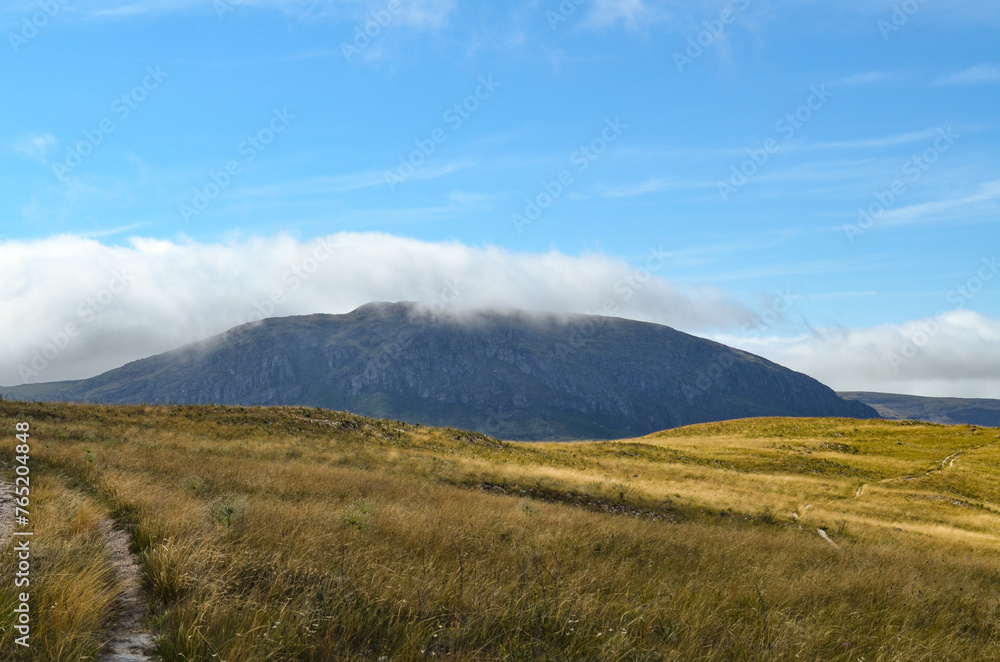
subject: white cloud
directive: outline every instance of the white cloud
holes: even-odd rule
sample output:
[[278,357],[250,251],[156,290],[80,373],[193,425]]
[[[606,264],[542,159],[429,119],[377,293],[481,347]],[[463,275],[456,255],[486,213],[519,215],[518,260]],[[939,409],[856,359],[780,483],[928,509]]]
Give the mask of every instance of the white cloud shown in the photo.
[[147,224],[139,222],[114,228],[108,228],[91,231],[83,233],[79,236],[86,238],[94,238],[112,236],[112,235],[125,233]]
[[371,170],[355,173],[328,176],[320,175],[239,189],[238,195],[244,198],[251,199],[301,198],[305,196],[334,194],[375,187],[383,187],[386,192],[390,190],[387,180],[387,174],[391,173],[402,179],[402,183],[393,182],[395,186],[405,186],[407,182],[414,180],[430,180],[444,177],[454,172],[474,166],[476,162],[467,159],[442,164],[435,167],[427,166],[417,169],[407,178],[403,178],[398,175],[397,167],[390,170]]
[[848,76],[830,83],[831,86],[858,86],[887,81],[895,77],[895,74],[889,72],[873,70]]
[[806,298],[810,300],[850,299],[865,298],[878,295],[877,291],[864,291],[862,292],[850,291],[844,292],[833,292],[807,295]]
[[[215,2],[204,0],[80,0],[62,10],[68,15],[94,20],[125,19],[188,11],[197,11],[226,18],[236,12],[258,9],[279,11],[298,20],[318,20],[357,21],[370,19],[375,11],[386,10],[387,0],[219,0]],[[400,24],[417,29],[438,29],[444,26],[456,5],[455,0],[407,0],[402,3],[403,10],[397,15]],[[34,2],[7,2],[0,10],[0,16],[24,16],[38,10]]]
[[645,4],[644,0],[593,0],[591,10],[585,21],[585,27],[604,29],[615,26],[618,22],[623,22],[627,28],[631,29],[643,24],[648,24],[656,18],[657,13]]
[[[68,323],[76,324],[77,334],[47,360],[48,365],[26,381],[49,381],[90,376],[122,364],[222,332],[247,320],[261,307],[272,316],[318,313],[344,313],[371,301],[432,301],[451,287],[461,291],[456,308],[508,308],[577,313],[598,312],[607,300],[617,304],[615,315],[663,323],[685,330],[736,328],[750,320],[751,312],[719,288],[678,286],[666,280],[666,263],[651,259],[652,273],[639,271],[623,261],[600,254],[514,253],[495,247],[472,247],[456,242],[427,242],[381,234],[341,233],[326,238],[331,254],[321,261],[313,257],[320,240],[303,242],[284,234],[218,244],[133,238],[128,246],[109,246],[77,236],[62,236],[28,242],[0,241],[0,338],[0,384],[11,385],[25,381],[18,369],[49,344],[60,345]],[[272,294],[281,294],[284,302],[272,307],[267,301]],[[128,278],[128,286],[123,288],[118,273]]]
[[971,85],[1000,83],[1000,65],[989,63],[983,63],[957,73],[942,78],[935,82],[939,85]]
[[[456,6],[455,0],[411,0],[403,3],[402,22],[411,27],[419,29],[438,29],[443,28]],[[376,5],[380,10],[385,5]]]
[[448,193],[448,198],[453,202],[463,206],[473,206],[480,207],[488,205],[496,200],[496,196],[480,193],[460,190],[456,190]]
[[948,212],[978,204],[992,202],[1000,199],[1000,180],[980,184],[979,192],[963,196],[937,201],[916,204],[897,209],[888,210],[878,221],[887,225],[903,224],[917,221],[927,217],[939,216]]
[[56,145],[57,141],[54,135],[51,132],[31,134],[17,141],[13,145],[14,151],[20,153],[37,160],[44,161],[48,151]]
[[770,338],[750,339],[731,336],[716,336],[717,340],[763,356],[780,364],[809,375],[837,390],[847,391],[862,390],[941,397],[1000,397],[1000,321],[968,310],[952,310],[927,319],[860,329],[817,329],[811,334],[788,338]]
[[606,188],[600,192],[603,198],[617,198],[632,197],[672,190],[695,188],[706,188],[715,186],[715,182],[685,182],[662,177],[653,177],[637,183]]
[[924,130],[865,139],[859,139],[803,144],[799,149],[815,149],[819,150],[832,149],[863,149],[895,146],[928,139],[936,137],[940,132],[941,128],[929,128]]
[[[516,308],[539,311],[596,313],[607,300],[615,303],[617,316],[661,323],[701,334],[760,355],[814,377],[838,390],[869,390],[934,396],[995,397],[1000,393],[1000,321],[963,309],[940,313],[937,318],[859,329],[820,328],[799,336],[754,338],[716,332],[745,328],[753,313],[721,288],[679,286],[666,279],[666,265],[645,274],[622,260],[600,254],[514,253],[495,247],[473,247],[457,242],[428,242],[375,233],[343,233],[306,242],[284,234],[215,244],[136,238],[125,246],[109,246],[79,236],[62,236],[28,242],[0,241],[0,306],[6,313],[0,320],[0,384],[82,378],[221,332],[264,313],[268,316],[347,312],[370,301],[433,301],[445,293],[459,291],[453,309]],[[31,368],[33,358],[39,374],[23,376],[20,367]],[[872,293],[848,292],[830,296],[868,296]],[[69,323],[75,324],[75,337],[64,335]]]
[[[916,15],[932,17],[936,26],[949,25],[974,25],[980,27],[987,25],[996,25],[1000,19],[1000,8],[994,0],[950,0],[945,3],[920,1]],[[899,0],[843,0],[833,3],[828,0],[768,0],[766,4],[773,14],[788,13],[802,7],[809,8],[818,6],[827,8],[841,15],[868,22],[872,15],[889,22],[894,12],[903,12],[904,3]],[[914,16],[911,5],[905,15]]]

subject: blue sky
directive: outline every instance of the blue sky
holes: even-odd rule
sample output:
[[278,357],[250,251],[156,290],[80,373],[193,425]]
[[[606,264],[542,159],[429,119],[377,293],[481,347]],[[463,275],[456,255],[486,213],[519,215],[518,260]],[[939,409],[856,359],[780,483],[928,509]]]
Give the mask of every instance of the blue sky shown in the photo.
[[[584,0],[469,3],[458,0],[15,0],[0,9],[5,42],[0,92],[6,100],[0,132],[0,251],[31,276],[7,274],[0,297],[41,321],[28,335],[8,331],[10,351],[0,359],[0,383],[23,382],[16,369],[87,300],[87,288],[66,298],[55,290],[97,278],[124,263],[154,264],[154,254],[180,251],[141,285],[150,296],[173,296],[170,318],[201,316],[164,335],[135,321],[167,314],[142,310],[135,285],[82,338],[27,381],[81,376],[236,324],[239,315],[211,318],[219,300],[203,300],[195,275],[210,271],[229,285],[212,296],[241,299],[242,309],[260,298],[237,261],[276,258],[255,251],[290,240],[301,251],[320,237],[341,236],[356,249],[399,247],[352,272],[324,265],[323,283],[354,296],[325,299],[304,295],[274,314],[344,311],[367,297],[402,299],[440,290],[448,273],[426,278],[443,261],[413,258],[451,247],[469,256],[502,255],[491,285],[466,292],[465,302],[594,312],[607,298],[594,283],[607,276],[611,293],[620,269],[642,269],[652,249],[667,254],[642,295],[619,300],[616,314],[666,323],[756,351],[843,388],[881,388],[940,395],[1000,395],[1000,357],[996,353],[1000,297],[994,262],[1000,194],[1000,51],[1000,5],[982,0],[884,2]],[[93,260],[52,262],[61,251],[94,254]],[[919,354],[893,364],[908,341]],[[921,320],[940,326],[920,343]]]

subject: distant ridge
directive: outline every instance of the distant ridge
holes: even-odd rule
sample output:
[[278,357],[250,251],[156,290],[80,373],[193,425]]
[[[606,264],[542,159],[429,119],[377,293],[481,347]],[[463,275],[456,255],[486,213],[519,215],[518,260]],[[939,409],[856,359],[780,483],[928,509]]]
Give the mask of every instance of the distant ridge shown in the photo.
[[865,403],[877,410],[881,417],[892,420],[915,420],[945,424],[967,424],[991,427],[1000,427],[1000,399],[939,398],[869,392],[842,392],[838,394],[843,398]]
[[862,403],[845,401],[820,382],[754,355],[660,325],[608,317],[534,314],[516,311],[467,313],[460,316],[435,316],[413,303],[374,303],[347,314],[272,318],[169,352],[131,363],[90,379],[0,389],[12,398],[109,403],[193,403],[318,406],[430,425],[460,427],[510,439],[599,439],[633,437],[686,424],[759,416],[825,416],[875,418],[878,412]]

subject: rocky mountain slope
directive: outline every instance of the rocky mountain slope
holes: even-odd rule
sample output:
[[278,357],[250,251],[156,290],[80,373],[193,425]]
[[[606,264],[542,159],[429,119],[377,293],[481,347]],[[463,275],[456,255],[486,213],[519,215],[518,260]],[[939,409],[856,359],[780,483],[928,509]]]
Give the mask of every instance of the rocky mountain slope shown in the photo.
[[915,420],[945,424],[968,424],[993,427],[1000,427],[1000,399],[945,398],[923,397],[919,396],[864,392],[845,392],[839,394],[842,398],[862,402],[876,409],[881,417],[892,420]]
[[369,304],[347,314],[274,318],[127,365],[90,379],[2,389],[8,398],[113,403],[196,403],[317,406],[432,425],[461,427],[511,439],[570,439],[631,437],[687,424],[756,416],[810,416],[877,417],[876,411],[863,403],[845,401],[819,382],[754,355],[659,325],[606,317],[537,315],[514,311],[467,313],[460,317],[435,316],[413,303]]

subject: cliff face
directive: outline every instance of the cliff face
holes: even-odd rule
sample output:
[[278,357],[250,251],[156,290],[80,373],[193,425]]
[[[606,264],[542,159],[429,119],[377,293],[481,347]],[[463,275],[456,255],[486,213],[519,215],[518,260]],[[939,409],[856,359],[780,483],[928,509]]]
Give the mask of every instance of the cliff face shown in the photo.
[[819,382],[753,355],[662,326],[613,318],[485,312],[460,317],[435,317],[410,304],[370,304],[345,315],[318,315],[270,319],[81,381],[7,389],[9,397],[115,403],[206,403],[260,405],[296,404],[347,410],[360,414],[471,429],[510,439],[566,439],[631,437],[686,424],[753,416],[834,416],[870,418],[878,414],[864,403],[845,401]]

